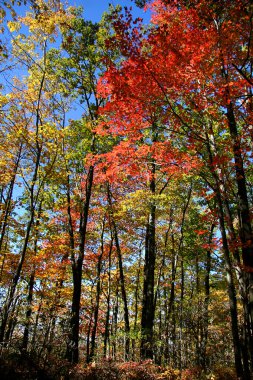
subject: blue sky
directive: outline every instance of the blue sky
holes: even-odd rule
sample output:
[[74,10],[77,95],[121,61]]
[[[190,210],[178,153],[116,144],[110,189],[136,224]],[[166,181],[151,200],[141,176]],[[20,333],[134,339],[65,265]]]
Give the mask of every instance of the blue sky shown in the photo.
[[83,6],[84,10],[84,17],[93,21],[99,21],[104,11],[108,9],[110,3],[115,6],[118,4],[122,6],[132,7],[133,9],[133,14],[137,17],[141,17],[145,19],[147,22],[149,18],[148,13],[144,12],[143,9],[141,9],[135,6],[134,2],[130,0],[110,0],[112,1],[104,0],[69,0],[69,5],[79,5]]
[[[143,18],[145,23],[148,23],[150,18],[150,12],[146,12],[142,9],[135,6],[134,1],[128,0],[109,0],[111,1],[105,0],[68,0],[67,2],[68,6],[82,6],[84,9],[84,18],[96,22],[100,21],[103,12],[107,11],[109,7],[109,3],[115,6],[118,4],[122,6],[132,7],[133,13],[134,16]],[[18,14],[23,15],[30,7],[22,5],[21,7],[16,6],[15,8]]]

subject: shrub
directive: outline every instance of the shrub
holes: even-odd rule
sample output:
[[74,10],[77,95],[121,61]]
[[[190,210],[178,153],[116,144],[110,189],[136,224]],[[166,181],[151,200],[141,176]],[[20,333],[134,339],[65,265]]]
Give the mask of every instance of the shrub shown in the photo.
[[203,379],[203,373],[200,367],[193,367],[191,368],[185,369],[182,371],[181,378],[183,380],[199,380]]
[[214,371],[213,372],[213,376],[212,380],[237,380],[237,378],[236,374],[235,369],[231,368],[221,367],[215,367]]
[[129,380],[156,380],[155,372],[157,371],[157,367],[153,364],[151,360],[145,360],[147,361],[139,362],[131,362],[123,363],[119,366],[120,372],[121,370],[122,375],[120,379]]
[[180,370],[169,368],[168,368],[160,374],[158,375],[157,380],[179,380],[181,379],[180,374]]

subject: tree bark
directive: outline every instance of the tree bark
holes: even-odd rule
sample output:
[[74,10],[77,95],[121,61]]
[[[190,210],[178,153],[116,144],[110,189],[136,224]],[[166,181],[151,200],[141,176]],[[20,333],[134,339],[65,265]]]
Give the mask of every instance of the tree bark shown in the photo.
[[129,336],[130,332],[129,315],[127,299],[125,284],[125,278],[124,274],[122,257],[120,245],[118,235],[117,226],[114,217],[112,203],[110,188],[108,183],[107,187],[108,193],[107,192],[108,198],[109,209],[110,215],[110,221],[112,228],[115,241],[116,248],[118,260],[120,279],[121,293],[124,307],[124,311],[125,333],[125,360],[129,360],[130,346],[130,338]]
[[90,165],[86,180],[86,191],[85,193],[86,197],[81,214],[80,219],[79,234],[80,238],[79,251],[77,259],[75,257],[73,251],[71,256],[72,266],[73,288],[71,313],[69,338],[67,344],[67,349],[66,356],[68,360],[72,363],[78,363],[79,357],[79,336],[80,314],[81,291],[82,283],[82,268],[84,256],[85,243],[90,202],[92,191],[94,167]]
[[[155,266],[156,256],[155,233],[156,211],[156,207],[152,199],[150,207],[150,211],[146,228],[145,249],[144,275],[143,292],[142,310],[141,325],[141,349],[140,354],[142,359],[153,359],[153,337],[154,317],[155,313],[154,304],[154,282]],[[150,188],[151,196],[155,194],[156,187],[155,182],[155,162],[152,165],[152,176],[150,184]]]
[[100,300],[101,286],[101,277],[102,263],[102,259],[104,251],[104,245],[103,241],[104,237],[104,232],[105,220],[104,218],[103,223],[101,237],[101,252],[99,256],[98,257],[97,268],[97,272],[96,277],[97,275],[96,293],[96,297],[94,315],[94,319],[92,331],[91,336],[91,347],[90,354],[88,359],[88,363],[92,361],[95,355],[96,336],[98,319],[99,309]]
[[3,217],[0,224],[1,226],[0,247],[0,253],[2,250],[2,246],[4,239],[6,230],[8,223],[8,218],[11,212],[11,204],[14,187],[17,173],[21,156],[22,148],[22,144],[21,142],[18,152],[16,160],[13,174],[9,187],[6,200],[5,201],[5,207],[3,215]]
[[[236,291],[234,283],[232,266],[227,238],[222,198],[220,190],[220,185],[218,176],[215,170],[212,170],[213,177],[215,182],[215,188],[219,221],[222,240],[223,249],[227,279],[230,310],[231,324],[234,351],[235,365],[236,370],[238,378],[242,378],[246,380],[243,369],[242,364],[242,359],[241,344],[239,336],[238,320],[237,305],[236,295]],[[210,163],[211,167],[214,167],[213,162],[213,156],[209,138],[208,134],[206,134],[206,139],[209,158]]]
[[[208,249],[207,252],[206,256],[205,271],[205,276],[204,285],[205,291],[204,306],[201,337],[200,350],[200,365],[205,371],[207,367],[206,354],[206,350],[208,339],[209,312],[210,294],[210,283],[211,261],[211,249]],[[212,224],[210,230],[208,242],[210,246],[211,243],[213,238],[213,234],[215,226],[215,224]]]
[[111,236],[110,246],[109,250],[108,259],[109,259],[108,266],[108,286],[107,303],[107,307],[105,323],[104,343],[104,356],[106,359],[107,355],[107,348],[109,341],[110,334],[109,329],[110,311],[111,291],[111,259],[113,243],[113,237]]

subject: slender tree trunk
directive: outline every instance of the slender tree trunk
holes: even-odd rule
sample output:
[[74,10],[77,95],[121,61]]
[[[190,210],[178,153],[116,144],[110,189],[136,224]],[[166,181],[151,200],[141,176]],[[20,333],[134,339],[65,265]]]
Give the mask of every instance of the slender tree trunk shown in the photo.
[[105,323],[104,343],[104,356],[106,359],[107,355],[107,348],[109,340],[110,335],[109,330],[110,311],[111,291],[111,258],[113,243],[113,238],[111,235],[111,239],[108,257],[109,260],[108,265],[108,286],[107,303],[107,307]]
[[125,360],[129,360],[130,346],[130,336],[129,338],[130,331],[129,316],[127,298],[125,284],[125,278],[124,274],[122,257],[119,239],[118,236],[117,226],[114,217],[112,204],[111,193],[108,185],[107,189],[108,191],[108,202],[110,210],[110,221],[112,228],[115,241],[116,248],[118,260],[120,279],[121,293],[124,307],[124,311],[125,333]]
[[112,358],[115,360],[117,360],[117,340],[118,322],[118,313],[119,307],[118,284],[117,282],[116,288],[115,303],[113,308],[113,312],[112,327],[111,325],[112,332],[111,334],[113,338],[112,351]]
[[[220,229],[221,233],[223,248],[225,262],[225,266],[227,278],[229,300],[232,332],[234,352],[235,361],[235,365],[238,378],[242,378],[246,380],[244,376],[242,364],[242,358],[241,345],[239,335],[238,320],[237,307],[236,292],[233,277],[233,273],[232,266],[229,249],[226,232],[225,220],[223,208],[223,204],[220,189],[220,183],[217,174],[214,169],[212,172],[215,183],[216,196]],[[213,168],[213,160],[212,149],[210,143],[209,137],[206,133],[207,141],[207,145],[210,163]]]
[[155,311],[154,308],[154,282],[155,260],[156,256],[155,247],[155,206],[151,206],[151,211],[146,229],[145,259],[144,268],[143,300],[142,305],[142,309],[141,328],[142,332],[141,345],[141,358],[145,359],[148,358],[153,358],[153,338],[154,316]]
[[175,287],[176,273],[178,261],[178,254],[175,250],[175,240],[173,232],[171,235],[172,247],[171,254],[172,252],[171,265],[171,283],[170,294],[168,304],[168,310],[166,318],[169,320],[171,315],[172,310],[175,297]]
[[199,268],[199,260],[198,253],[196,253],[195,260],[195,267],[196,279],[195,277],[196,285],[196,290],[197,306],[196,315],[197,313],[196,322],[196,330],[195,337],[196,341],[195,354],[196,365],[199,366],[200,366],[200,342],[201,344],[200,337],[200,323],[201,325],[200,316],[200,287]]
[[10,228],[7,228],[6,235],[4,250],[1,266],[0,273],[0,284],[2,281],[2,279],[4,268],[6,258],[6,254],[8,245],[8,229]]
[[[236,175],[237,195],[237,203],[239,218],[239,223],[240,227],[239,231],[241,243],[243,266],[244,294],[243,301],[245,305],[244,309],[246,318],[245,325],[248,326],[247,331],[248,338],[245,343],[248,348],[250,361],[251,373],[253,370],[253,233],[251,223],[252,217],[249,206],[245,172],[241,146],[240,136],[239,136],[232,96],[231,96],[229,84],[230,78],[224,61],[224,57],[222,49],[222,44],[220,44],[221,74],[226,86],[226,90],[225,94],[226,98],[226,115],[231,139],[234,158],[234,167]],[[220,33],[220,29],[218,25],[216,25],[218,33]]]
[[[244,370],[246,378],[248,377],[250,372],[249,363],[249,359],[250,351],[253,351],[249,349],[250,345],[249,342],[251,338],[250,334],[248,333],[250,330],[250,320],[248,311],[247,300],[247,292],[245,284],[245,273],[242,267],[241,262],[240,254],[238,246],[238,240],[234,229],[232,216],[229,203],[226,192],[226,186],[225,188],[222,172],[219,168],[216,168],[217,174],[214,171],[213,175],[216,183],[216,187],[218,186],[223,197],[222,201],[224,205],[224,213],[227,224],[227,228],[228,230],[230,243],[233,248],[232,251],[233,257],[235,261],[235,273],[238,281],[239,287],[239,293],[242,301],[244,313],[244,319],[242,339],[243,339],[241,346]],[[211,145],[215,155],[217,155],[217,151],[215,142],[214,135],[212,128],[210,128],[210,135]],[[240,221],[240,212],[238,212],[239,218]]]
[[20,144],[14,168],[13,176],[12,177],[9,187],[6,200],[5,201],[5,207],[2,220],[1,221],[1,227],[0,246],[0,253],[2,250],[2,246],[4,239],[6,231],[6,229],[8,225],[8,218],[11,212],[11,207],[13,191],[15,183],[17,173],[21,156],[22,148],[22,144]]
[[94,167],[90,166],[87,176],[86,181],[86,191],[85,193],[86,197],[81,214],[80,221],[79,233],[80,237],[79,252],[77,259],[74,256],[74,251],[71,258],[72,264],[73,288],[71,313],[69,338],[67,344],[67,351],[66,355],[68,360],[72,363],[78,363],[79,357],[79,341],[80,307],[81,298],[82,276],[82,268],[84,256],[85,243],[88,218],[90,203],[91,195],[92,191],[93,179]]
[[[156,207],[153,200],[151,200],[150,209],[148,220],[146,228],[145,247],[144,277],[143,290],[142,312],[141,323],[141,345],[140,354],[142,359],[153,358],[153,332],[155,311],[154,306],[154,286],[155,282],[154,280],[156,256],[155,230],[156,218]],[[154,161],[151,165],[151,169],[152,177],[150,183],[150,192],[153,197],[156,193],[155,170],[155,165]],[[153,138],[153,142],[155,142],[156,138]]]
[[[29,334],[31,321],[30,321],[32,313],[32,307],[33,293],[35,281],[35,265],[30,276],[28,287],[27,306],[25,325],[23,338],[22,349],[27,352],[28,343],[29,339]],[[33,255],[36,256],[37,254],[38,234],[38,229],[40,222],[41,215],[42,209],[42,200],[39,205],[38,214],[38,216],[36,222],[36,234],[34,242],[34,250]]]
[[141,248],[139,251],[138,264],[138,266],[136,275],[136,279],[134,295],[134,321],[133,330],[134,336],[132,340],[132,360],[137,360],[135,351],[136,347],[136,338],[138,330],[137,328],[138,314],[139,297],[140,285],[141,262],[142,258],[141,259],[142,252]]
[[99,309],[100,300],[101,286],[101,280],[102,260],[104,249],[103,247],[104,245],[103,241],[104,237],[104,230],[105,220],[104,218],[103,223],[101,237],[101,252],[99,256],[98,255],[97,270],[97,276],[96,295],[96,299],[94,313],[94,318],[92,331],[91,336],[91,348],[88,362],[91,362],[93,359],[95,354],[96,336],[98,319]]
[[175,369],[176,368],[178,367],[177,356],[177,343],[176,324],[176,313],[175,302],[173,302],[171,312],[171,341],[172,345],[171,358],[172,365]]
[[[90,339],[92,327],[93,319],[93,294],[91,290],[90,307],[90,311],[91,309],[89,321],[87,334],[86,339],[86,363],[90,362],[89,361],[90,355]],[[93,289],[93,284],[92,286],[92,291]]]
[[[207,252],[205,267],[205,279],[204,283],[205,291],[204,308],[203,312],[202,329],[201,339],[200,352],[200,366],[206,370],[207,366],[206,357],[206,350],[208,338],[209,313],[210,293],[210,283],[211,261],[211,249],[208,249]],[[211,244],[213,237],[213,233],[215,226],[213,223],[211,226],[208,243]]]
[[12,309],[11,309],[10,313],[6,330],[5,337],[4,345],[5,347],[10,346],[13,332],[18,320],[17,316],[18,316],[20,308],[20,302],[18,302],[18,301],[20,297],[18,296],[16,296],[14,301],[12,305]]
[[36,316],[35,321],[31,343],[32,350],[34,350],[34,348],[36,345],[37,335],[37,331],[39,323],[39,319],[42,306],[42,302],[43,296],[41,296],[41,297],[38,308]]
[[185,283],[185,279],[184,262],[182,257],[181,260],[181,284],[180,299],[179,318],[179,352],[180,358],[179,367],[181,371],[183,367],[183,345],[184,341],[183,336],[183,311],[184,303]]
[[238,194],[238,206],[240,226],[240,237],[242,245],[242,252],[244,277],[244,303],[246,303],[246,308],[244,309],[246,313],[246,326],[248,326],[246,345],[247,345],[251,361],[251,370],[253,370],[253,236],[251,224],[251,215],[248,200],[246,181],[240,142],[240,138],[237,131],[237,127],[234,114],[233,104],[230,102],[227,107],[227,116],[230,133],[232,139],[235,164],[236,179]]
[[24,333],[23,337],[22,348],[25,351],[27,351],[29,338],[30,323],[30,319],[32,314],[32,307],[33,291],[35,280],[35,270],[33,270],[30,276],[28,288],[28,293],[27,302],[28,304],[26,313],[26,317]]

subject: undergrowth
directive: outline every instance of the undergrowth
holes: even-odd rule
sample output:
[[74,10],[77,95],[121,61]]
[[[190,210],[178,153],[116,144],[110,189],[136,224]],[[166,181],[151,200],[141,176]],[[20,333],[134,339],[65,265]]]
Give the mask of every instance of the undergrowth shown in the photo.
[[16,354],[17,353],[0,358],[0,366],[1,380],[237,380],[234,369],[222,367],[218,367],[208,372],[204,372],[201,368],[195,367],[185,369],[181,372],[176,369],[154,365],[151,360],[140,362],[130,362],[116,363],[111,360],[105,360],[87,365],[80,364],[73,366],[66,361],[52,357],[49,359],[40,361],[33,357],[24,353]]

